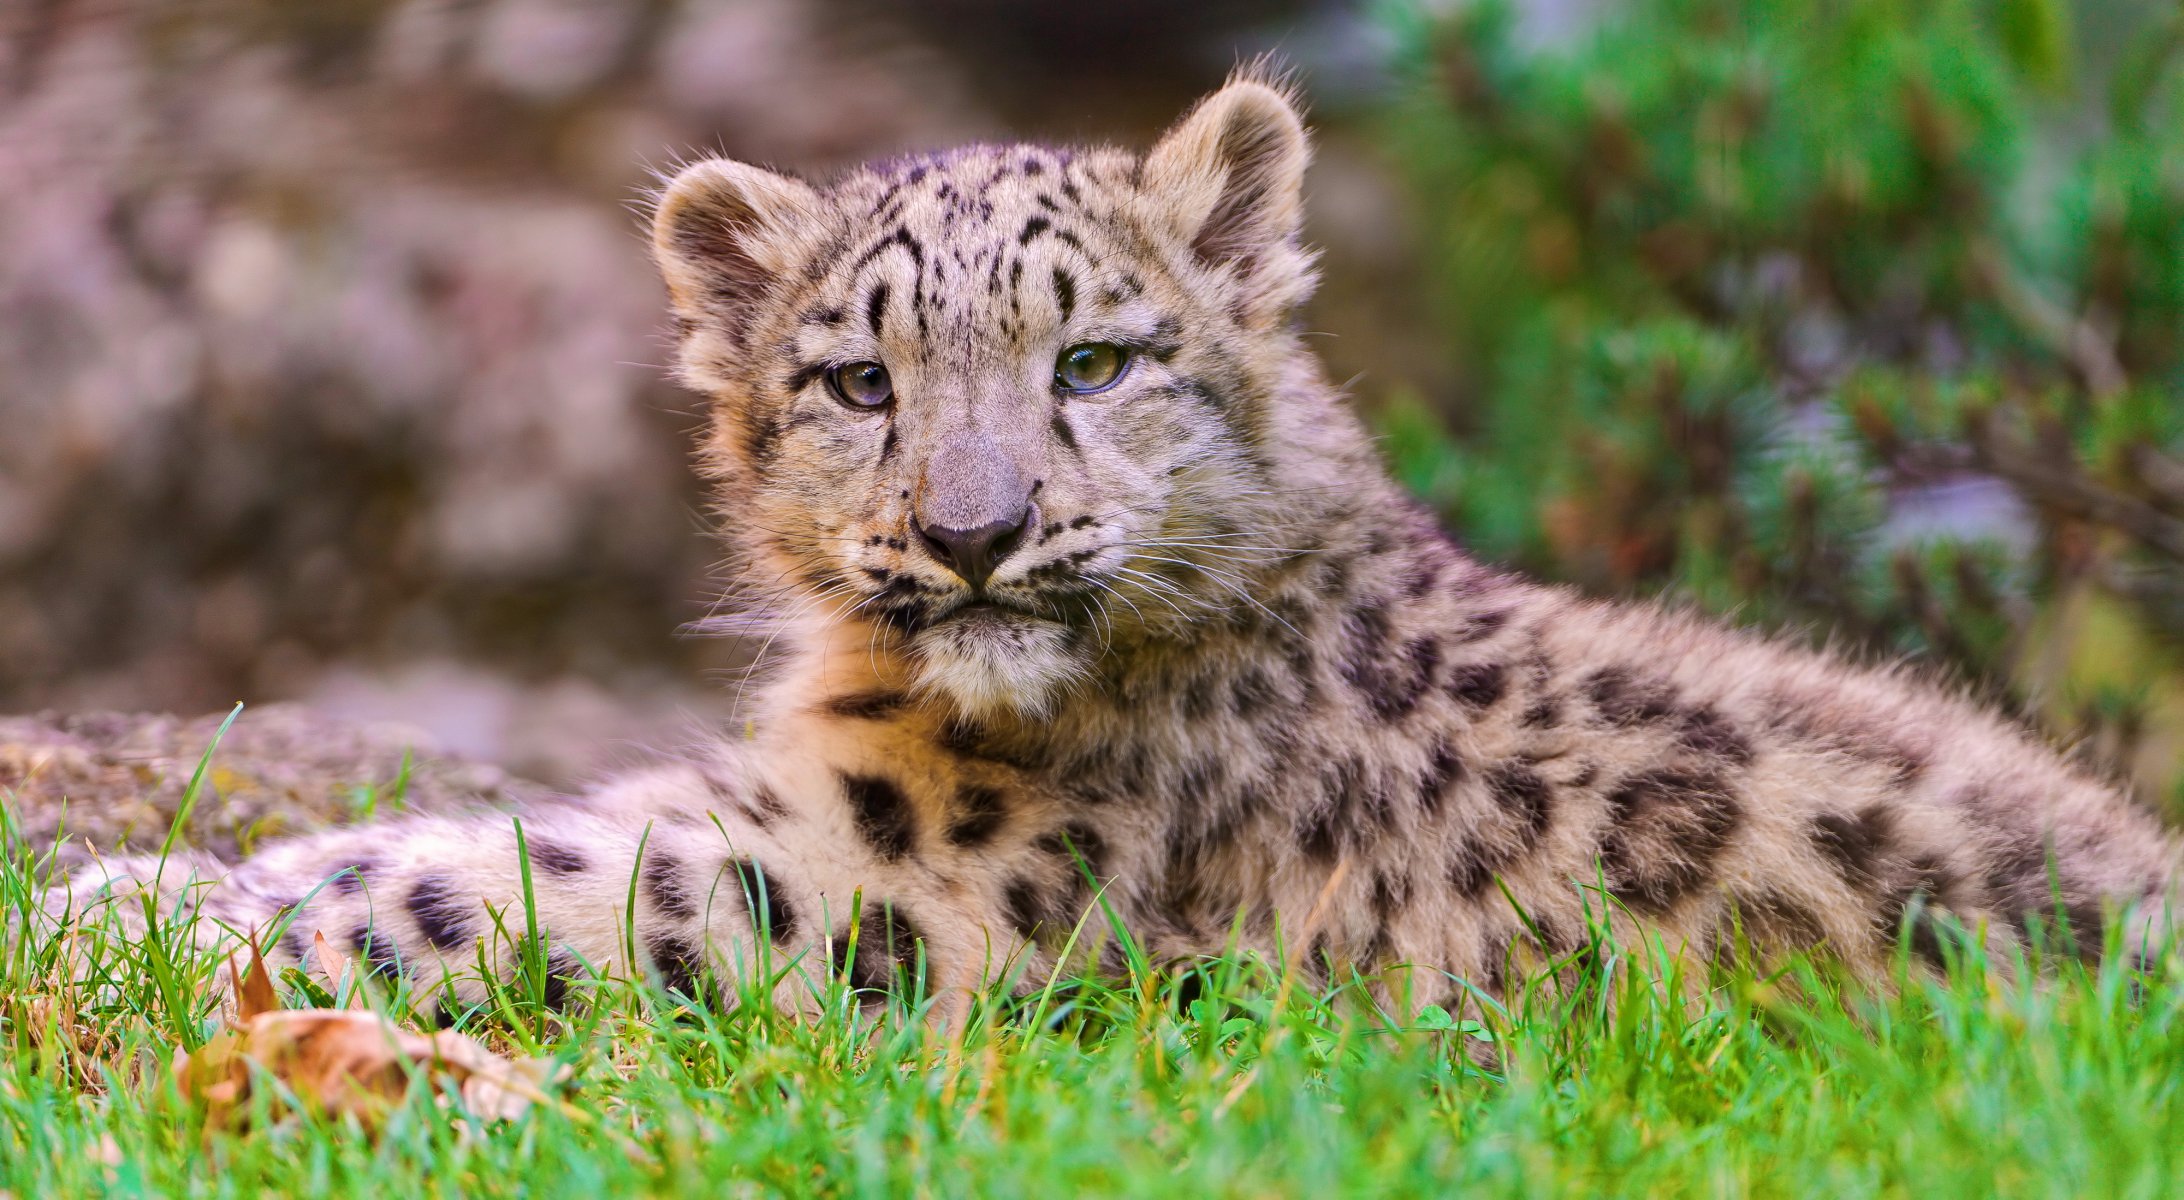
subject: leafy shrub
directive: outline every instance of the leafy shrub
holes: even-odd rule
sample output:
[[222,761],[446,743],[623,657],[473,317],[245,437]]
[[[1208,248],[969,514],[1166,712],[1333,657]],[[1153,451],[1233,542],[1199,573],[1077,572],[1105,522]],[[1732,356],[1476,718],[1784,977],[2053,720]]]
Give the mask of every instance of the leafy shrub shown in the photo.
[[1571,41],[1541,47],[1506,3],[1476,3],[1440,17],[1394,11],[1404,82],[1386,131],[1421,201],[1439,320],[1462,382],[1445,404],[1398,398],[1383,417],[1396,467],[1483,553],[1598,589],[1670,595],[1888,656],[1915,655],[2020,710],[2153,799],[2184,806],[2184,82],[2184,9],[2017,0],[1635,0]]

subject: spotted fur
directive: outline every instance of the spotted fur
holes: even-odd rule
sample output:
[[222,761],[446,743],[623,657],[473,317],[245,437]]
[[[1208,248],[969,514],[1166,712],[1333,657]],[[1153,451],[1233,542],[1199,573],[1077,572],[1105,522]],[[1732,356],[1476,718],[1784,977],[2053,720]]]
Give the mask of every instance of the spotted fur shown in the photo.
[[[654,244],[682,330],[681,375],[714,404],[702,460],[742,577],[743,620],[769,647],[736,732],[680,762],[525,818],[531,884],[554,961],[645,972],[681,991],[785,960],[781,1002],[797,1004],[814,972],[878,990],[918,971],[944,997],[1054,960],[1095,897],[1163,957],[1217,952],[1229,936],[1317,970],[1402,964],[1498,990],[1516,946],[1568,953],[1589,921],[1651,931],[1692,954],[1818,948],[1877,976],[1901,938],[1932,959],[1950,927],[2011,944],[2067,919],[2090,946],[2104,916],[2144,938],[2170,890],[2177,852],[2149,815],[2014,724],[1902,671],[1861,668],[1654,607],[1604,604],[1494,570],[1470,557],[1391,481],[1290,322],[1314,275],[1299,233],[1307,140],[1290,97],[1249,72],[1198,106],[1148,154],[999,144],[880,163],[821,187],[745,164],[703,160],[677,174],[658,202]],[[285,843],[224,875],[210,904],[240,928],[310,895],[294,918],[377,971],[435,984],[456,966],[515,962],[487,911],[512,912],[525,884],[508,820],[416,819]],[[1023,536],[976,593],[930,553],[918,530],[1022,516]],[[1056,355],[1080,341],[1125,347],[1123,379],[1094,396],[1056,390]],[[862,359],[886,364],[896,399],[881,410],[854,410],[829,392],[829,370]],[[1098,963],[1104,917],[1076,939]]]

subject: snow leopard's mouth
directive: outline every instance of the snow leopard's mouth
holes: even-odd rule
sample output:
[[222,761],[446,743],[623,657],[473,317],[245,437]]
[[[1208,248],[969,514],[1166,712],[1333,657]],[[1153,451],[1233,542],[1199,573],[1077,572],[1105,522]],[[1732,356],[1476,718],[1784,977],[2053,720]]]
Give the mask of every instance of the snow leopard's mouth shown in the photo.
[[1014,629],[1033,621],[1051,621],[1052,617],[1034,611],[1028,606],[982,593],[973,596],[940,613],[932,623],[936,626],[945,626],[969,631]]
[[987,598],[978,598],[958,606],[944,616],[945,620],[972,622],[986,621],[991,622],[1002,621],[1017,611],[1004,607]]
[[965,634],[1017,632],[1039,627],[1073,628],[1088,625],[1095,619],[1096,595],[1088,590],[1054,586],[1031,588],[1016,584],[977,589],[939,589],[900,577],[865,611],[901,632],[913,635],[940,628]]

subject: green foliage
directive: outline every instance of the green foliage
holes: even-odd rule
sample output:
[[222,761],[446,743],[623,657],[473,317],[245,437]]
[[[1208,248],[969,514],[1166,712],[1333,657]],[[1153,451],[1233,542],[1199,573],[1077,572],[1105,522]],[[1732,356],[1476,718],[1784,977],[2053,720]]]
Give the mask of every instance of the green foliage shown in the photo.
[[2080,8],[2052,0],[1636,0],[1565,45],[1534,46],[1506,3],[1473,3],[1444,18],[1392,9],[1405,83],[1386,130],[1420,197],[1437,305],[1462,382],[1443,405],[1402,398],[1385,418],[1397,467],[1481,552],[1603,591],[1673,594],[1778,625],[1837,634],[1877,655],[1920,655],[2024,708],[2156,797],[2184,786],[2184,82],[2184,10],[2123,1]]

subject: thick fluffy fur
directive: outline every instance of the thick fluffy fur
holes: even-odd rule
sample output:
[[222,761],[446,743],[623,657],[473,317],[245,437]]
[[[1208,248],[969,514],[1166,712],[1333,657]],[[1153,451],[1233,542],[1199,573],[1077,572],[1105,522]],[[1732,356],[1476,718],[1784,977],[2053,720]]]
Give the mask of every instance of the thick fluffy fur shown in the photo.
[[[827,966],[873,987],[923,958],[932,985],[956,998],[1011,964],[1046,965],[1099,888],[1129,929],[1166,957],[1219,951],[1230,936],[1313,967],[1409,964],[1496,990],[1511,958],[1568,949],[1591,918],[1644,927],[1698,956],[1744,938],[1764,952],[1816,946],[1878,976],[1903,930],[1930,957],[1953,925],[2008,944],[2061,911],[2084,937],[2106,913],[2145,937],[2169,894],[2177,853],[2155,821],[2020,728],[1902,672],[1867,670],[1654,608],[1605,605],[1502,573],[1470,559],[1381,470],[1364,431],[1289,325],[1313,273],[1298,237],[1307,140],[1289,96],[1249,74],[1207,99],[1150,153],[990,145],[869,166],[823,189],[740,163],[700,161],[674,179],[657,205],[656,248],[681,328],[683,378],[715,401],[704,457],[766,659],[741,728],[695,757],[524,819],[538,912],[555,968],[641,969],[686,988],[708,964],[733,978],[771,942],[777,961]],[[211,911],[241,928],[299,907],[285,952],[317,930],[373,968],[435,984],[449,967],[506,969],[522,919],[516,838],[506,817],[398,822],[281,845],[236,868],[210,891]],[[1029,505],[1030,527],[978,597],[921,545],[918,528],[1007,518]],[[1090,397],[1054,388],[1056,354],[1076,342],[1114,342],[1132,353],[1121,382]],[[857,359],[887,364],[895,404],[859,412],[829,393],[826,369]],[[807,994],[793,970],[782,1001]]]

